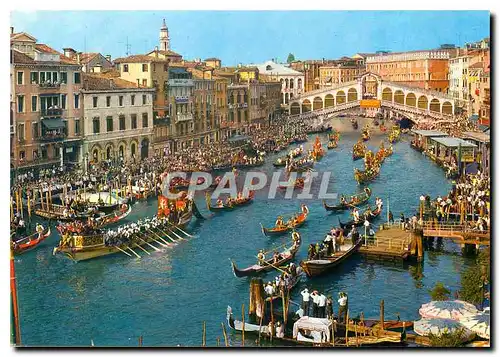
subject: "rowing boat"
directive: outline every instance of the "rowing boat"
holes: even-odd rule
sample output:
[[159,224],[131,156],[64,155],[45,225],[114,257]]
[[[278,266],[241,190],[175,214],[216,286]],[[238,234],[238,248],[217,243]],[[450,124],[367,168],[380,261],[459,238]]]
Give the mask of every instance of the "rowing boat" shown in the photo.
[[327,145],[327,147],[329,150],[332,149],[339,147],[338,146],[337,142],[335,141],[329,141]]
[[[95,221],[96,223],[94,228],[101,228],[107,225],[114,224],[127,217],[130,213],[132,209],[131,205],[124,204],[120,209],[99,218]],[[77,227],[71,221],[70,223],[58,225],[56,228],[61,235],[67,232],[76,233],[84,227]]]
[[252,202],[254,196],[254,192],[250,190],[248,197],[240,199],[241,200],[233,200],[233,202],[235,202],[230,205],[223,204],[222,206],[212,206],[211,202],[210,195],[208,192],[206,195],[206,202],[208,210],[213,211],[230,211],[237,207],[243,206],[248,204]]
[[12,242],[13,246],[14,255],[18,255],[28,251],[36,247],[43,241],[50,236],[51,232],[50,227],[46,227],[41,233],[37,232],[18,240]]
[[[360,219],[357,222],[353,220],[351,220],[345,223],[341,222],[339,217],[339,224],[342,229],[345,229],[353,226],[353,225],[357,227],[363,225],[364,223],[364,218],[370,222],[374,220],[376,218],[381,214],[382,210],[378,208],[373,211],[372,212],[369,206],[368,208],[364,213],[360,215]],[[371,214],[367,213],[371,211]]]
[[234,275],[239,278],[244,277],[251,276],[255,276],[263,272],[268,271],[285,264],[289,262],[294,258],[296,254],[299,249],[301,241],[299,239],[299,243],[294,247],[287,248],[282,252],[280,253],[280,257],[275,264],[273,257],[267,260],[261,265],[255,264],[246,268],[239,270],[232,259],[231,264]]
[[345,244],[341,246],[340,251],[334,253],[330,256],[319,259],[305,260],[300,262],[300,265],[308,277],[312,277],[320,275],[326,272],[331,270],[347,259],[351,255],[358,249],[361,244],[362,240],[360,238],[354,245],[350,242]]
[[305,222],[307,218],[307,214],[303,213],[302,213],[297,216],[297,221],[292,223],[283,225],[284,226],[276,226],[272,228],[265,228],[261,223],[261,229],[264,235],[269,236],[274,236],[283,234],[295,228],[302,226]]
[[328,211],[339,211],[347,209],[351,207],[354,207],[359,206],[367,202],[371,196],[371,192],[370,188],[366,187],[364,190],[364,192],[350,196],[349,200],[344,203],[341,203],[337,205],[333,206],[328,205],[325,201],[326,200],[323,200],[323,204],[324,208]]
[[357,168],[354,169],[354,177],[358,183],[359,184],[363,184],[365,183],[373,180],[379,175],[380,171],[380,167],[378,166],[374,166],[369,170],[360,170]]

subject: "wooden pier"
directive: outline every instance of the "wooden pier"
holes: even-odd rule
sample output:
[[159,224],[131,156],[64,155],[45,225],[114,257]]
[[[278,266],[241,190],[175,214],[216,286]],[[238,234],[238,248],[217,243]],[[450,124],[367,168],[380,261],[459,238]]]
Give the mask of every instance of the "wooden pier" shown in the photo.
[[401,261],[406,260],[412,256],[423,257],[423,252],[421,236],[419,238],[418,234],[408,231],[403,230],[399,224],[383,224],[376,233],[374,238],[367,238],[366,243],[359,248],[359,253],[360,253],[370,258],[381,260]]
[[475,229],[466,223],[465,224],[445,222],[447,223],[439,223],[435,221],[425,221],[422,226],[424,237],[438,237],[451,239],[460,244],[472,244],[477,246],[484,245],[490,245],[490,230],[480,231]]

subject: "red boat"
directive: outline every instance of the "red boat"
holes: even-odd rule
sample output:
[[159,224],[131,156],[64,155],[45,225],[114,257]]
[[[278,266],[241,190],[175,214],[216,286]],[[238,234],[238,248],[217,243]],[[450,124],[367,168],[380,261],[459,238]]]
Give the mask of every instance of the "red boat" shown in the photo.
[[[111,213],[96,219],[96,223],[94,228],[100,228],[107,225],[115,223],[126,217],[130,214],[132,207],[131,205],[123,204],[121,208]],[[81,233],[82,231],[88,224],[87,222],[77,222],[74,221],[66,224],[59,224],[56,228],[60,234],[71,233]]]
[[23,253],[34,248],[44,240],[50,236],[51,232],[49,226],[40,233],[36,232],[31,235],[16,241],[12,241],[14,254],[18,255]]

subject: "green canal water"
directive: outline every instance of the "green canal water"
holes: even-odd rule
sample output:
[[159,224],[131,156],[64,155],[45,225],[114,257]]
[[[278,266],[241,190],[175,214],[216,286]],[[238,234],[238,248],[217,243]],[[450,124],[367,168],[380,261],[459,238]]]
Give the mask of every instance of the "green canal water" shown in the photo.
[[[258,191],[253,203],[234,211],[217,214],[205,220],[193,219],[187,230],[195,236],[171,248],[148,255],[138,250],[143,259],[133,259],[122,254],[76,263],[61,256],[52,256],[52,249],[59,241],[55,232],[35,250],[15,258],[22,338],[23,344],[29,346],[89,346],[92,339],[96,346],[136,346],[141,335],[145,346],[201,346],[202,322],[206,320],[207,344],[215,347],[217,336],[223,341],[221,324],[225,319],[227,305],[231,305],[236,316],[241,316],[241,304],[249,305],[249,279],[237,279],[232,273],[229,258],[234,259],[240,268],[253,264],[257,250],[283,244],[289,237],[267,238],[261,234],[259,222],[271,227],[277,215],[287,215],[298,211],[303,201],[310,207],[310,218],[300,231],[303,241],[295,263],[306,257],[308,244],[321,239],[330,227],[348,219],[348,213],[330,214],[325,211],[320,200],[301,201],[296,198],[285,200],[279,191],[274,200],[267,200],[267,192]],[[460,288],[460,272],[474,261],[461,255],[458,245],[445,241],[426,251],[423,264],[386,264],[367,261],[356,254],[331,273],[311,280],[304,278],[292,295],[292,300],[300,302],[299,291],[305,287],[336,295],[340,291],[348,292],[351,317],[363,311],[365,318],[377,318],[380,300],[385,299],[386,319],[395,319],[398,312],[404,320],[418,319],[418,307],[430,300],[428,292],[438,280],[454,291]],[[386,160],[377,179],[369,185],[373,193],[370,203],[379,195],[384,201],[384,217],[377,222],[385,221],[388,198],[395,218],[402,212],[407,216],[414,213],[420,194],[445,195],[451,186],[442,170],[409,146],[408,137],[394,145],[394,154]],[[360,133],[344,133],[337,149],[327,151],[326,157],[314,166],[317,171],[332,171],[328,192],[351,194],[359,190],[353,176],[353,168],[362,166],[362,160],[353,163],[350,152]],[[127,221],[155,214],[157,200],[136,203]],[[279,154],[267,156],[266,165],[257,169],[270,174],[274,170],[272,163]],[[228,330],[231,343],[238,346],[241,342],[241,336]],[[196,200],[203,214],[210,217],[201,194]],[[375,136],[366,144],[374,150],[378,146],[382,137]],[[255,337],[248,336],[246,346],[254,344]],[[275,278],[272,271],[264,279]]]

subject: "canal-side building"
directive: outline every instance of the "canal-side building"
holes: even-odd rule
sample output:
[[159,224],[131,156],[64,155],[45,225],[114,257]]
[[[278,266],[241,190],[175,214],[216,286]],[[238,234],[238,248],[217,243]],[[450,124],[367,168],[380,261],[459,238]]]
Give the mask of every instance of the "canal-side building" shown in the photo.
[[218,139],[216,134],[217,130],[216,125],[216,110],[217,108],[215,95],[216,91],[216,81],[212,76],[212,68],[196,67],[189,70],[193,75],[194,88],[193,92],[194,96],[194,103],[193,107],[194,111],[194,128],[193,133],[194,141],[194,145],[209,143]]
[[448,93],[454,98],[456,106],[462,110],[466,112],[468,111],[469,97],[468,72],[471,56],[469,55],[465,54],[449,59],[449,86]]
[[381,76],[383,80],[394,82],[413,87],[418,87],[424,89],[435,90],[441,92],[447,92],[449,84],[448,73],[448,63],[450,56],[450,50],[424,50],[394,53],[389,53],[370,56],[366,58],[366,69],[368,72],[375,73]]
[[111,56],[109,55],[104,56],[100,53],[84,53],[75,51],[73,48],[63,48],[64,56],[74,61],[82,66],[82,71],[88,73],[98,73],[104,71],[109,70],[113,68],[113,64],[111,61]]
[[12,116],[15,133],[15,144],[13,145],[12,162],[16,169],[39,169],[49,165],[58,165],[80,162],[82,158],[81,151],[81,132],[83,111],[80,92],[81,86],[81,66],[47,45],[38,43],[35,37],[23,32],[17,34],[11,27],[11,55],[12,101],[14,105]]
[[231,136],[237,133],[243,133],[247,132],[250,122],[248,105],[249,91],[248,85],[243,83],[232,83],[227,86],[228,113],[226,122],[229,136]]
[[273,80],[281,83],[282,100],[281,102],[283,106],[287,106],[290,99],[303,93],[304,91],[304,73],[295,70],[282,64],[277,63],[273,61],[267,61],[263,64],[251,65],[257,67],[260,75],[266,75],[272,78]]
[[360,65],[358,60],[345,57],[339,60],[334,61],[333,63],[328,65],[324,65],[319,68],[319,89],[325,89],[336,86],[340,84],[353,81],[363,73],[366,71],[365,65]]
[[84,111],[83,144],[83,150],[86,162],[99,162],[105,160],[118,161],[142,160],[152,155],[151,143],[153,134],[153,102],[154,88],[143,88],[135,83],[126,81],[120,78],[108,78],[94,74],[84,74],[82,91]]

